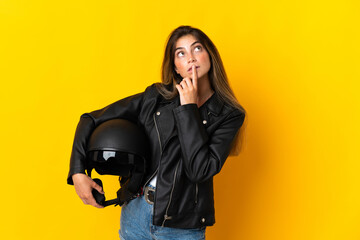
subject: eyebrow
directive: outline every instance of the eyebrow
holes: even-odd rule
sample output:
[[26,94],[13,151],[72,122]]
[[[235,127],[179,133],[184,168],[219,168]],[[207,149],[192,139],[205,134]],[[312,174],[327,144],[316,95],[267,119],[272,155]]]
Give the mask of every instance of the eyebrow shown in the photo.
[[[192,46],[197,43],[201,43],[198,41],[196,41],[189,46]],[[175,51],[179,49],[185,48],[183,47],[179,47],[175,49]]]

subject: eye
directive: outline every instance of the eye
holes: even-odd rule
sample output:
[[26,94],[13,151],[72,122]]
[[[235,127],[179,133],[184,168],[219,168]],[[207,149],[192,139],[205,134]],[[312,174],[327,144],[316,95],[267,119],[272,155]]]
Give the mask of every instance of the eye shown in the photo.
[[201,46],[197,46],[196,45],[195,50],[199,51],[203,48]]
[[176,54],[179,58],[180,57],[184,56],[184,52],[181,51]]

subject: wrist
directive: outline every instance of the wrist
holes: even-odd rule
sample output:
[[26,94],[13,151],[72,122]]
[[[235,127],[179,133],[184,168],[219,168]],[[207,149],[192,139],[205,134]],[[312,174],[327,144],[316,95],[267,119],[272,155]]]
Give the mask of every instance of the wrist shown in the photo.
[[72,175],[72,179],[74,183],[77,179],[83,178],[84,176],[88,176],[86,174],[82,173],[76,173]]

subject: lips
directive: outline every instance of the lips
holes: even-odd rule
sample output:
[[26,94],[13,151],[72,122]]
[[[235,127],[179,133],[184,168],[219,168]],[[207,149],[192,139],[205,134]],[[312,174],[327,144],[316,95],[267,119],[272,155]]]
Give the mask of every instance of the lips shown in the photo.
[[[191,72],[192,71],[192,67],[191,66],[188,70],[188,72]],[[200,67],[198,66],[196,66],[196,69]]]

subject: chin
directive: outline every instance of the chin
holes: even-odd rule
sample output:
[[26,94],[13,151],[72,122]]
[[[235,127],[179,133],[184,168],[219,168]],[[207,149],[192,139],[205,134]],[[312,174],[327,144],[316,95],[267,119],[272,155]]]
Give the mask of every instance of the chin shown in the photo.
[[198,79],[200,79],[204,77],[206,75],[204,74],[198,74]]

